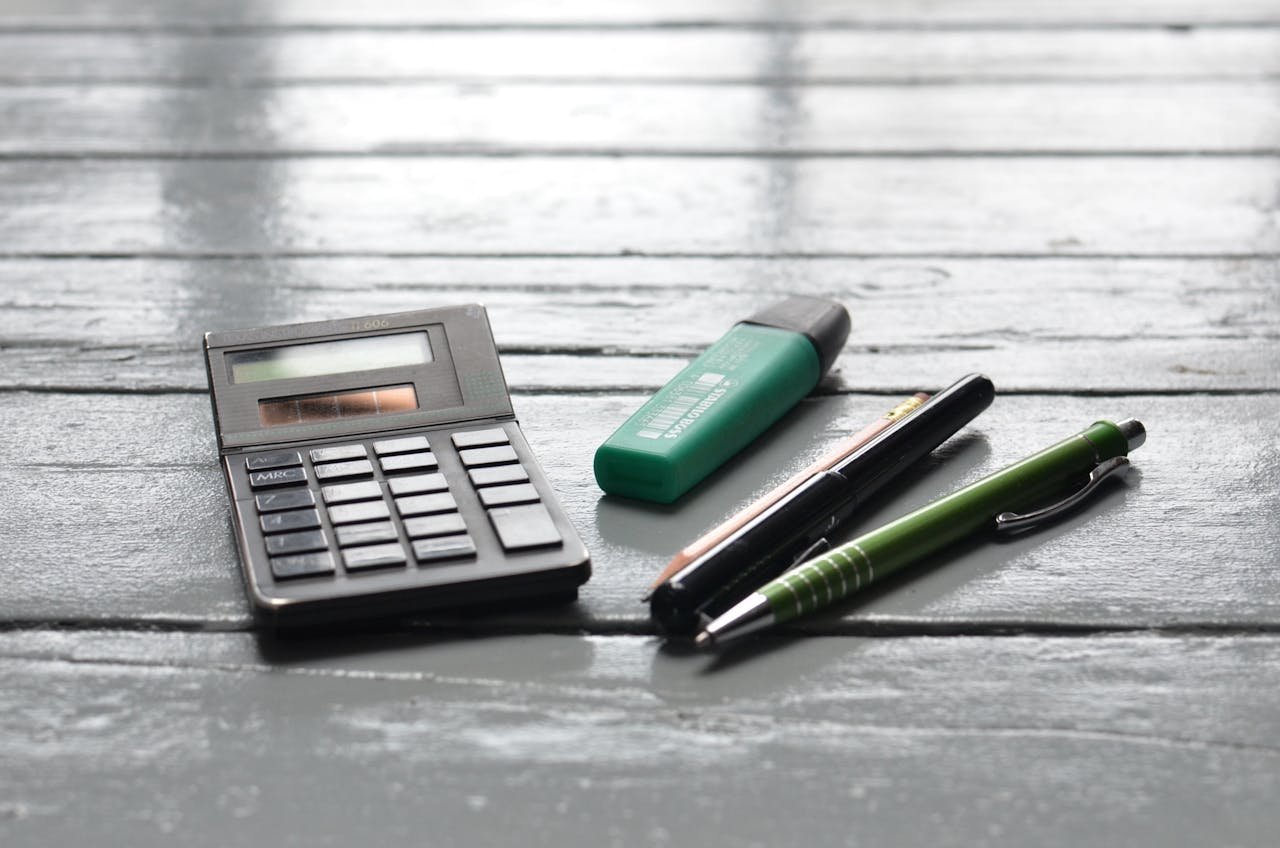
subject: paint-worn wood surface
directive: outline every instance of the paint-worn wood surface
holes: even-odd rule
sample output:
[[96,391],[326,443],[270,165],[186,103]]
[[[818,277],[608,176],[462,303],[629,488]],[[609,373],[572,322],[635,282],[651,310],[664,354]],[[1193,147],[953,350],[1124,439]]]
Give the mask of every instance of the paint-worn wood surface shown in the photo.
[[[435,845],[1272,845],[1277,827],[1280,587],[1280,6],[1269,0],[802,2],[246,2],[15,0],[0,7],[0,432],[0,845],[341,845],[409,839]],[[595,561],[578,603],[479,618],[416,618],[370,633],[284,644],[254,630],[244,601],[218,472],[199,341],[204,331],[475,301],[488,304],[521,422]],[[990,410],[859,519],[871,527],[1103,417],[1141,416],[1151,431],[1130,479],[1060,525],[1007,543],[967,545],[720,664],[660,644],[637,597],[671,550],[778,482],[911,390],[941,386],[968,370],[988,372],[1002,394]],[[594,445],[731,321],[794,291],[840,298],[853,314],[851,342],[815,396],[676,506],[658,508],[602,497],[588,472]]]

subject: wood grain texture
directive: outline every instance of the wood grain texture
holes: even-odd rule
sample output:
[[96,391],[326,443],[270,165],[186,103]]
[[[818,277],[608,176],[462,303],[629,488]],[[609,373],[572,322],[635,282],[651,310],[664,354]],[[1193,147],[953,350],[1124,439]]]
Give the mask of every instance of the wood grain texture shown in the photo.
[[1280,176],[1277,157],[1146,159],[1005,158],[964,161],[892,157],[871,160],[825,159],[465,158],[421,160],[388,158],[218,161],[64,161],[0,163],[0,242],[4,255],[476,254],[481,255],[618,254],[1061,255],[1257,255],[1280,250],[1280,217],[1274,185]]
[[918,31],[673,29],[650,30],[540,31],[520,30],[299,30],[246,33],[138,32],[107,39],[97,32],[0,32],[0,81],[10,84],[59,81],[259,85],[348,82],[397,82],[406,80],[612,82],[772,82],[827,83],[1067,80],[1255,79],[1280,75],[1280,32],[1265,28],[1015,31],[959,29]]
[[198,342],[205,330],[316,320],[475,301],[487,304],[509,381],[519,391],[655,389],[734,322],[791,293],[836,297],[850,309],[854,327],[836,373],[823,390],[912,391],[943,357],[954,373],[986,370],[1007,390],[1063,391],[1236,390],[1280,388],[1278,260],[1039,260],[537,259],[359,259],[332,260],[0,260],[0,387],[86,390],[203,391],[207,385]]
[[[1134,459],[1140,473],[1055,527],[1008,542],[966,545],[824,616],[802,622],[805,631],[841,632],[869,627],[1155,627],[1280,625],[1280,578],[1273,566],[1280,502],[1272,483],[1280,469],[1276,448],[1280,396],[1180,396],[1170,397],[1002,397],[967,432],[894,488],[856,524],[863,529],[882,523],[1078,431],[1097,418],[1142,417],[1152,435]],[[206,397],[191,395],[128,396],[0,393],[0,428],[12,435],[0,448],[0,484],[8,494],[0,621],[156,622],[222,628],[248,625]],[[670,508],[602,497],[589,473],[593,449],[644,399],[639,395],[570,396],[517,396],[516,413],[570,516],[593,556],[594,575],[576,607],[538,610],[504,620],[521,627],[647,630],[647,609],[637,601],[649,579],[678,547],[806,465],[835,440],[881,414],[896,401],[882,396],[833,396],[806,402],[750,449]],[[919,386],[933,389],[959,376],[943,357]],[[493,619],[467,625],[492,628]]]
[[265,3],[204,4],[196,0],[103,0],[88,7],[76,0],[10,0],[0,13],[0,24],[13,28],[91,28],[109,30],[133,28],[290,27],[513,27],[540,26],[617,27],[685,25],[866,27],[891,26],[914,28],[993,26],[1013,27],[1265,24],[1280,22],[1280,12],[1269,0],[1224,0],[1210,4],[1187,0],[1072,0],[1053,4],[1025,3],[1014,0],[961,0],[942,4],[925,0],[882,0],[853,4],[839,0],[807,0],[790,4],[760,0],[636,0],[603,4],[582,0],[563,0],[553,3],[482,0],[461,4],[440,0],[373,0],[355,5],[341,0],[277,0]]
[[[1275,842],[1280,680],[1280,448],[1280,5],[1273,0],[904,0],[556,0],[265,0],[14,0],[0,5],[0,685],[0,846],[73,845],[609,845],[1264,846]],[[420,617],[362,632],[281,642],[251,631],[215,449],[198,341],[203,331],[477,301],[488,303],[523,428],[595,561],[578,603],[497,615]],[[944,386],[966,371],[987,371],[1002,392],[991,409],[859,517],[851,532],[877,525],[1105,417],[1140,416],[1151,431],[1129,478],[1059,524],[1008,542],[977,539],[719,662],[657,642],[638,595],[672,552],[913,391]],[[851,343],[818,393],[673,508],[602,498],[588,472],[594,447],[650,393],[736,319],[791,292],[839,297],[854,315]]]
[[970,86],[881,86],[788,88],[735,85],[632,86],[523,84],[460,88],[456,85],[360,85],[217,89],[96,85],[88,98],[81,85],[0,88],[0,113],[17,116],[0,141],[0,155],[11,157],[73,155],[147,156],[306,155],[341,154],[582,153],[676,155],[769,155],[1070,153],[1254,153],[1280,151],[1280,82],[1202,82],[1088,85],[1035,83]]
[[0,771],[0,838],[13,847],[92,842],[137,845],[347,845],[373,834],[443,846],[786,845],[1075,846],[1101,833],[1113,844],[1266,845],[1280,820],[1275,809],[1280,641],[1273,637],[1172,638],[1121,636],[1092,638],[814,639],[775,644],[744,662],[708,672],[706,658],[665,654],[648,638],[561,637],[458,639],[384,635],[296,646],[264,645],[242,635],[134,634],[107,632],[0,635],[0,747],[7,767]]

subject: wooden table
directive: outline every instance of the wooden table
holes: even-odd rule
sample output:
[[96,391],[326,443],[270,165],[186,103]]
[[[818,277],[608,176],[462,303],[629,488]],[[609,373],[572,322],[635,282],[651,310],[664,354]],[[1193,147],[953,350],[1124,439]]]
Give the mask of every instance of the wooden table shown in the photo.
[[[4,496],[0,614],[0,845],[293,845],[1273,845],[1280,820],[1280,449],[1280,6],[1273,0],[751,2],[747,0],[198,3],[193,0],[10,0],[0,11],[0,473]],[[242,595],[199,349],[202,332],[475,301],[488,304],[521,423],[593,555],[595,573],[576,604],[496,617],[413,620],[388,630],[285,642],[255,631]],[[1055,527],[1005,543],[969,545],[720,662],[661,644],[637,598],[673,549],[795,471],[910,391],[941,387],[967,371],[987,372],[1000,390],[995,405],[861,519],[868,528],[1105,417],[1140,416],[1151,431],[1129,480]],[[844,301],[855,326],[835,374],[757,444],[672,508],[602,498],[589,473],[593,448],[653,390],[737,319],[797,291]]]

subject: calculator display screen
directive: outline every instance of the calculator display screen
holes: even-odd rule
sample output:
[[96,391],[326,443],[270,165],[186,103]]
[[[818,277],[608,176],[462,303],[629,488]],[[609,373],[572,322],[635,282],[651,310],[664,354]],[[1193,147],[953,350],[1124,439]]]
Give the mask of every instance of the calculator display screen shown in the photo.
[[420,365],[434,361],[427,332],[398,333],[227,353],[226,359],[231,383],[237,384],[332,375],[387,368]]
[[316,423],[335,420],[413,411],[419,408],[415,391],[412,385],[400,385],[319,395],[310,395],[260,400],[258,405],[260,422],[267,427]]

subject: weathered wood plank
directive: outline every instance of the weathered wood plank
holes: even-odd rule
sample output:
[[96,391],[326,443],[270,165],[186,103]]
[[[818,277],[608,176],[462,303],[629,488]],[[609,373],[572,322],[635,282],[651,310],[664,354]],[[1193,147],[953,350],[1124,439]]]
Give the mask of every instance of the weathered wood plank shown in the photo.
[[92,32],[0,32],[0,82],[95,82],[110,80],[139,82],[260,84],[350,81],[463,80],[831,83],[1225,78],[1250,79],[1280,75],[1280,33],[1271,28],[1028,31],[939,30],[917,31],[814,30],[782,33],[747,30],[663,29],[644,31],[521,31],[341,30],[230,34],[148,32],[108,37]]
[[1228,0],[1207,4],[1193,0],[1078,0],[1049,4],[1031,4],[1007,0],[964,0],[939,4],[930,0],[886,1],[852,4],[839,0],[808,0],[802,3],[781,3],[756,0],[634,0],[603,4],[582,0],[563,0],[554,4],[483,0],[460,4],[439,0],[372,0],[355,4],[341,0],[276,0],[268,3],[208,5],[194,0],[104,0],[87,8],[75,0],[12,0],[0,10],[0,23],[9,28],[56,27],[115,29],[165,27],[287,27],[408,26],[443,27],[725,25],[898,26],[917,29],[945,26],[1130,26],[1246,23],[1274,23],[1280,20],[1280,11],[1269,0]]
[[15,116],[0,139],[0,156],[103,155],[123,156],[176,155],[458,154],[478,152],[727,155],[776,154],[822,155],[896,153],[947,154],[1054,153],[1280,152],[1280,82],[1172,82],[1163,84],[1017,84],[776,88],[771,86],[511,85],[485,86],[373,84],[271,88],[207,88],[95,85],[87,98],[83,85],[0,88],[0,113]]
[[[958,374],[984,370],[1003,375],[1006,391],[1060,394],[1276,391],[1280,385],[1275,341],[1151,340],[1082,347],[1078,341],[1048,341],[1032,345],[1026,342],[865,350],[856,344],[846,351],[817,391],[821,393],[870,392],[911,394],[942,359]],[[196,349],[17,347],[0,350],[4,389],[81,392],[86,391],[202,391],[206,385],[202,361]],[[685,365],[689,357],[616,355],[586,358],[578,354],[504,354],[504,372],[513,391],[536,393],[654,391]]]
[[[852,311],[853,331],[829,390],[908,391],[944,357],[957,373],[979,369],[1000,375],[1005,389],[1056,391],[1236,390],[1280,388],[1280,287],[1280,260],[910,260],[388,259],[278,260],[274,261],[10,260],[0,264],[0,387],[202,391],[207,384],[198,348],[203,331],[245,325],[297,322],[478,300],[488,305],[511,385],[523,391],[653,389],[735,321],[790,293],[810,293],[838,298]],[[1098,309],[1107,300],[1121,308]]]
[[369,834],[430,834],[431,845],[1005,845],[1158,844],[1170,846],[1267,845],[1280,821],[1276,808],[1280,640],[1273,637],[1159,638],[804,639],[706,674],[706,658],[664,653],[648,638],[559,637],[462,639],[379,636],[287,646],[260,645],[242,634],[15,633],[0,635],[0,745],[6,765],[0,772],[0,837],[13,848],[59,844],[226,845],[228,826],[244,844],[342,845]]
[[[951,445],[862,518],[860,527],[874,526],[1077,431],[1099,417],[1141,416],[1152,435],[1134,459],[1141,473],[1056,527],[1009,542],[968,547],[804,626],[824,632],[881,623],[1105,626],[1280,625],[1280,575],[1273,566],[1280,505],[1273,483],[1280,470],[1280,396],[1187,397],[1003,397],[972,426],[970,436]],[[11,435],[0,446],[0,484],[7,493],[0,621],[169,621],[224,627],[247,625],[206,398],[198,395],[125,396],[0,393],[0,430]],[[669,509],[602,497],[590,476],[595,446],[642,401],[639,395],[573,396],[516,396],[516,408],[525,430],[594,558],[595,573],[576,608],[544,610],[518,618],[526,625],[542,627],[644,626],[647,610],[637,601],[648,580],[677,547],[812,460],[828,443],[882,413],[893,402],[883,396],[836,396],[810,400],[744,455]],[[942,357],[917,378],[925,388],[944,385],[959,375],[949,359]]]
[[1042,157],[1006,159],[727,159],[463,158],[426,160],[406,158],[211,161],[61,161],[0,163],[0,241],[5,255],[214,254],[466,254],[495,255],[599,254],[1084,255],[1250,255],[1280,250],[1275,184],[1280,178],[1280,157],[1083,159]]

